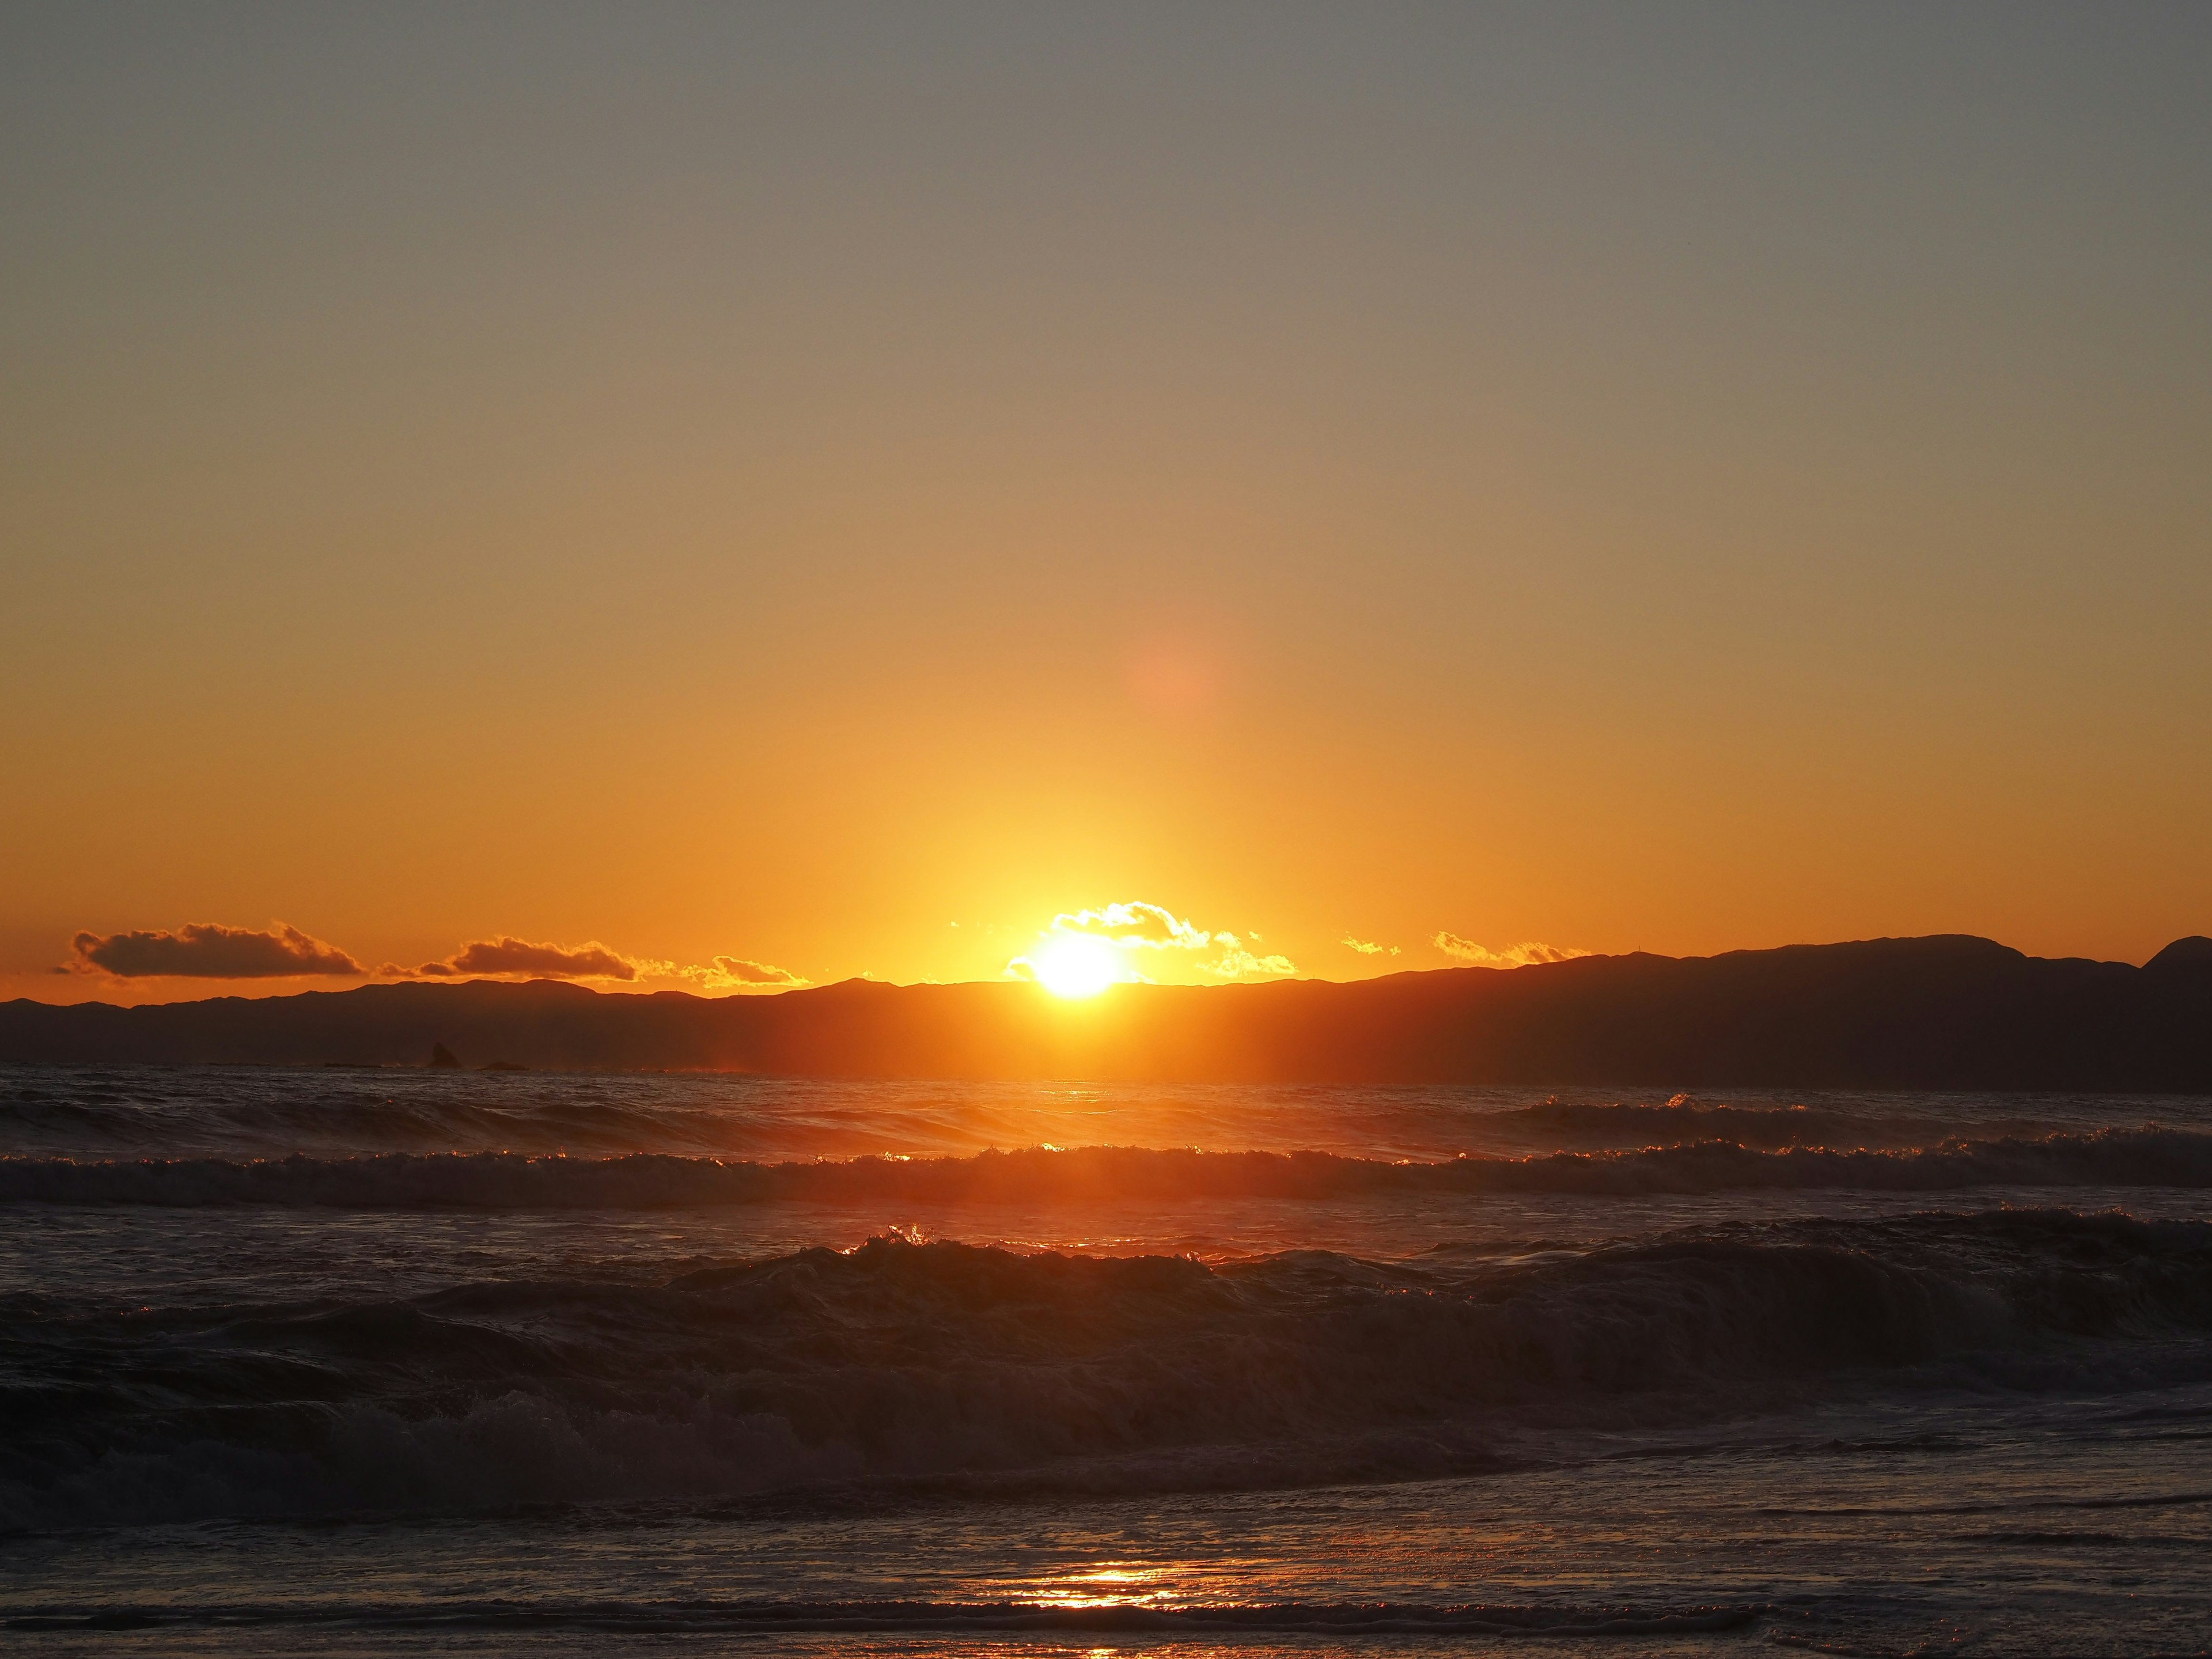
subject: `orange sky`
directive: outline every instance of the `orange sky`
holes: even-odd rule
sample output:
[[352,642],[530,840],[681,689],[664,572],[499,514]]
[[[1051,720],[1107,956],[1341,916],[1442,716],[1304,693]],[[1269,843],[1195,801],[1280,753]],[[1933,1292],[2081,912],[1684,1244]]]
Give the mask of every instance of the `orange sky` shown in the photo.
[[2202,289],[2212,244],[2212,26],[2197,9],[1857,10],[1764,7],[1412,11],[808,8],[791,12],[10,13],[0,35],[0,995],[142,999],[351,982],[58,975],[76,935],[287,923],[367,966],[434,963],[503,936],[702,971],[633,982],[706,988],[718,956],[806,980],[997,976],[1064,913],[1156,905],[1208,943],[1127,951],[1155,978],[1353,975],[1451,962],[1433,940],[1677,953],[1881,934],[1973,931],[2039,952],[2136,959],[2212,921],[2212,319]]

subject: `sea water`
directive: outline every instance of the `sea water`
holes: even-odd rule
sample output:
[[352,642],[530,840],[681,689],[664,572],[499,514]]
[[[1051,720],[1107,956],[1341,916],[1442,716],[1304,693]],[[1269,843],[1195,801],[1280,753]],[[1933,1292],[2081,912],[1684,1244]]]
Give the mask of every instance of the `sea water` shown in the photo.
[[2212,1100],[2169,1097],[853,1083],[419,1071],[0,1067],[0,1629],[25,1653],[799,1653],[1752,1652],[2146,1654],[2212,1650]]

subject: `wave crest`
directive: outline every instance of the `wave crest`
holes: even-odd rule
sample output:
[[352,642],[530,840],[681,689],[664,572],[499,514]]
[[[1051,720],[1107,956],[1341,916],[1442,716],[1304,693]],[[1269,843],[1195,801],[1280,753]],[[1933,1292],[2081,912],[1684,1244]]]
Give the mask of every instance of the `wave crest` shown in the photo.
[[2036,1389],[2212,1367],[2212,1225],[2002,1211],[1979,1217],[1804,1224],[1761,1236],[1728,1231],[1561,1261],[1480,1267],[1373,1263],[1311,1251],[1214,1267],[1189,1260],[1085,1258],[891,1239],[691,1273],[654,1288],[568,1279],[474,1285],[415,1298],[129,1315],[24,1311],[5,1334],[11,1432],[0,1449],[0,1516],[14,1525],[686,1497],[866,1480],[1034,1480],[1115,1489],[1420,1477],[1495,1465],[1500,1416],[1563,1428],[1773,1407],[1844,1374],[1938,1367],[1929,1376]]
[[1315,1152],[1227,1152],[1114,1147],[988,1152],[968,1158],[766,1163],[643,1153],[600,1159],[489,1153],[396,1154],[343,1158],[113,1160],[0,1158],[0,1202],[191,1206],[250,1204],[372,1209],[661,1209],[793,1200],[942,1204],[1230,1198],[1320,1199],[1394,1194],[1690,1194],[1749,1189],[1842,1189],[1929,1192],[1998,1186],[2212,1188],[2212,1134],[2149,1127],[1945,1143],[1909,1151],[1753,1148],[1723,1139],[1628,1152],[1557,1152],[1519,1158],[1467,1155],[1436,1163],[1395,1163]]

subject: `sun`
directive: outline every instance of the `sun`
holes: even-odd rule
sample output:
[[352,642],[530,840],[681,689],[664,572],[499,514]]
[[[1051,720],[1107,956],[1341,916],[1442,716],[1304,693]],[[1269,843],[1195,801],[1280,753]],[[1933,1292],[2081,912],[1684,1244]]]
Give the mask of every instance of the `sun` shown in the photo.
[[1108,941],[1083,934],[1062,934],[1050,939],[1031,956],[1030,963],[1038,982],[1052,994],[1066,999],[1092,996],[1128,976],[1119,951]]

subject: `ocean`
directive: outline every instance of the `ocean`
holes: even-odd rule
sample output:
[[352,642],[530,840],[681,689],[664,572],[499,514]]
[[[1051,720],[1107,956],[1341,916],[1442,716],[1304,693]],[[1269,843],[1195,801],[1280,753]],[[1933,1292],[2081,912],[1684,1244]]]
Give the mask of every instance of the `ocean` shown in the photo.
[[1210,1654],[2207,1653],[2212,1639],[2212,1099],[1553,1089],[1085,1086],[346,1069],[0,1067],[0,1630],[24,1654]]

